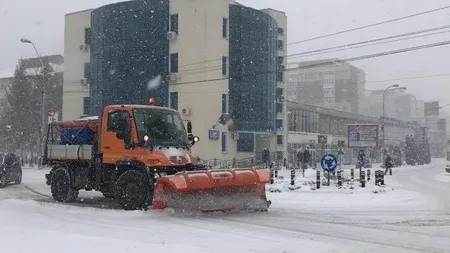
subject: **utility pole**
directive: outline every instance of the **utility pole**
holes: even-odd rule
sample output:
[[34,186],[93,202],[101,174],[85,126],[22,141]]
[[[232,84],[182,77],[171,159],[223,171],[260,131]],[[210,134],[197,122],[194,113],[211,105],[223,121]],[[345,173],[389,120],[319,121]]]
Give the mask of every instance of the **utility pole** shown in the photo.
[[[44,148],[45,131],[45,127],[47,124],[47,120],[46,103],[47,99],[46,98],[46,86],[45,81],[42,77],[41,83],[41,87],[42,97],[41,119],[40,140],[38,151],[39,156],[43,155],[42,152]],[[34,43],[30,40],[25,38],[20,39],[21,43],[31,44],[33,47],[36,54],[37,55],[44,73],[45,75],[45,65],[41,57],[36,48]]]

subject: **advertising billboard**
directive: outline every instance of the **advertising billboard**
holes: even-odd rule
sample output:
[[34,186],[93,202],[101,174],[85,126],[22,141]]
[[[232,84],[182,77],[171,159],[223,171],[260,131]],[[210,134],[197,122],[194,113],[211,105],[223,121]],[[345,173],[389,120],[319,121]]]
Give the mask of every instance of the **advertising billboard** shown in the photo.
[[376,124],[348,124],[348,148],[374,148],[378,147],[378,134],[379,126]]

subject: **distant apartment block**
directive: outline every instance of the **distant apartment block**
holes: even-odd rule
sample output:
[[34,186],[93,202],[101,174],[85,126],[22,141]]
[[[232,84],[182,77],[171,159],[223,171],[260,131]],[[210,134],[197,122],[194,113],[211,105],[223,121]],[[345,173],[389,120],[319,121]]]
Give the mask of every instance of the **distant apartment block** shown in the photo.
[[362,99],[364,98],[365,84],[365,72],[362,70],[350,64],[340,62],[339,59],[326,59],[318,61],[294,62],[287,64],[290,70],[287,74],[287,98],[289,101],[309,104],[352,113],[360,113],[362,110]]

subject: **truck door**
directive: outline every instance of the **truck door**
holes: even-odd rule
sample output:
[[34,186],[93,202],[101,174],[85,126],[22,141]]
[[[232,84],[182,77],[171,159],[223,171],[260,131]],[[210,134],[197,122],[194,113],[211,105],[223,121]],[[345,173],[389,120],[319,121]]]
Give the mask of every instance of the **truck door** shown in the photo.
[[[117,161],[122,160],[127,156],[127,146],[131,140],[131,128],[130,113],[125,110],[119,110],[113,109],[108,112],[107,117],[106,131],[103,131],[102,142],[101,147],[103,155],[103,162],[107,164],[115,164]],[[124,129],[125,131],[125,136],[124,133]]]

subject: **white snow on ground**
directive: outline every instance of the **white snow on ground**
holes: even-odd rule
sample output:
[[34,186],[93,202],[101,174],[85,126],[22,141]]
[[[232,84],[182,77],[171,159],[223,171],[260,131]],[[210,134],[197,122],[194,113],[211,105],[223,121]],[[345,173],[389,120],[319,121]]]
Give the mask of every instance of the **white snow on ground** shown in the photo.
[[325,252],[332,250],[331,246],[313,241],[290,237],[287,233],[279,232],[271,234],[264,231],[255,231],[251,229],[233,231],[233,227],[224,227],[212,222],[207,226],[188,226],[183,223],[193,219],[188,217],[178,218],[156,212],[131,212],[104,210],[98,210],[90,208],[70,207],[32,201],[5,200],[0,202],[1,217],[0,222],[0,241],[3,249],[10,249],[6,252],[28,253],[33,252],[44,253],[58,252],[73,253],[88,252],[106,252],[110,253],[123,252],[181,252],[192,253],[215,252],[221,253],[240,252],[268,253],[275,252]]
[[446,183],[450,183],[450,173],[445,172],[435,175],[434,180]]
[[[350,172],[345,171],[344,176],[348,181],[344,182],[342,187],[338,187],[334,180],[330,180],[331,186],[322,185],[328,181],[321,175],[322,184],[320,189],[316,189],[316,171],[312,169],[305,170],[305,175],[304,179],[300,171],[296,171],[295,186],[290,185],[290,171],[280,171],[279,177],[273,185],[267,185],[268,194],[268,198],[277,203],[277,206],[289,209],[316,210],[342,209],[353,209],[356,207],[361,207],[383,209],[389,208],[417,206],[425,204],[429,204],[427,196],[417,192],[397,188],[400,184],[391,176],[385,176],[385,186],[378,186],[374,184],[373,169],[370,182],[366,182],[365,188],[361,188],[357,178],[353,181],[350,180]],[[359,177],[359,170],[355,170],[355,177]]]
[[[334,185],[315,189],[315,170],[307,170],[304,179],[298,170],[295,184],[301,188],[290,190],[290,171],[283,170],[274,185],[268,185],[268,198],[273,202],[268,213],[192,214],[174,212],[170,210],[156,211],[138,211],[128,212],[115,208],[111,201],[105,201],[100,193],[80,191],[80,201],[72,204],[55,203],[50,197],[50,189],[45,183],[45,174],[49,170],[24,169],[23,184],[0,189],[0,244],[3,250],[10,252],[38,253],[69,252],[183,252],[187,253],[196,252],[296,253],[360,253],[391,252],[395,253],[418,252],[430,252],[447,253],[450,246],[450,216],[435,211],[435,206],[425,192],[412,191],[400,176],[427,170],[433,167],[415,167],[394,169],[394,175],[385,177],[386,187],[374,186],[373,168],[370,182],[362,189],[357,181],[345,183],[343,188],[339,189]],[[347,167],[344,175],[347,179],[350,173]]]

